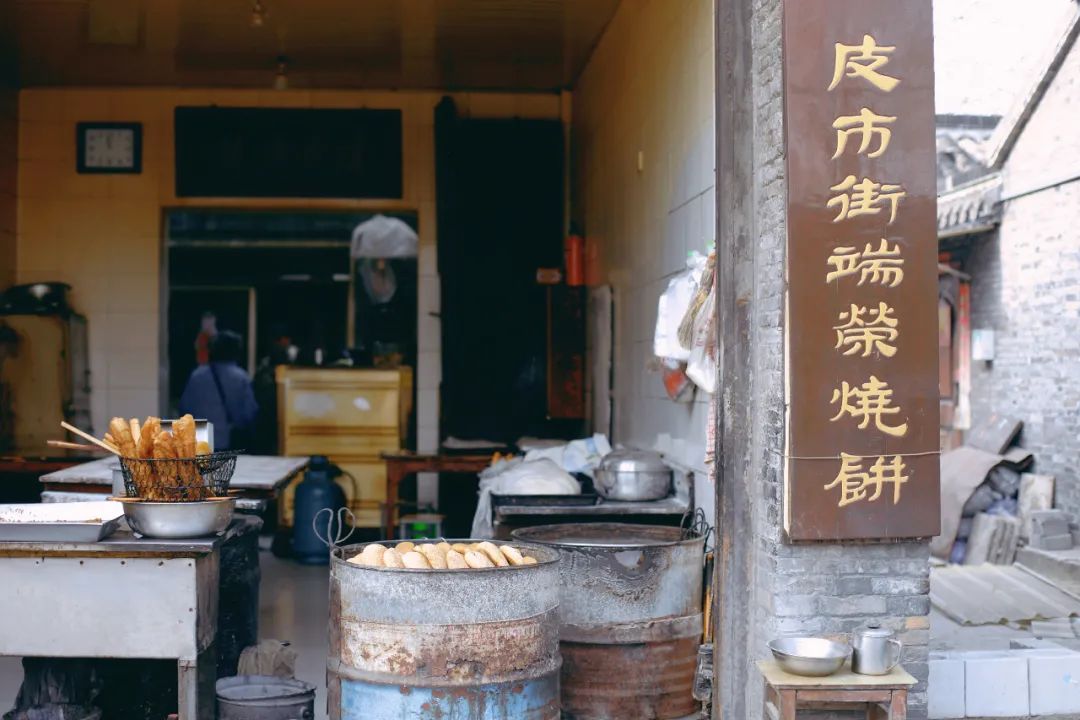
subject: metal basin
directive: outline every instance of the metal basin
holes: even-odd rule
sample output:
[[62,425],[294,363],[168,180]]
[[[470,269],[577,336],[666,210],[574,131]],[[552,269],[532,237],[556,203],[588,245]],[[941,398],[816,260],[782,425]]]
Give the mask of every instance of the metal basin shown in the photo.
[[826,676],[837,672],[845,663],[853,651],[851,646],[845,643],[841,643],[822,638],[806,637],[792,637],[773,640],[769,643],[769,647],[781,668],[790,673],[805,676]]
[[316,687],[309,683],[294,679],[264,676],[238,676],[217,680],[218,720],[309,720],[314,717],[314,707]]
[[123,502],[125,516],[132,531],[141,536],[163,539],[179,539],[201,537],[220,534],[228,527],[232,517],[236,499],[231,497],[191,502],[156,502],[129,500]]

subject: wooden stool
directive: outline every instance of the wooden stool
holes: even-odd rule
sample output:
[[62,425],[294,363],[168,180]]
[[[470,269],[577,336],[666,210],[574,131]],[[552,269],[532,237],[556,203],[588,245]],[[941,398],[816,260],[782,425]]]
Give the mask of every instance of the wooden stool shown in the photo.
[[759,661],[757,665],[765,681],[765,717],[780,720],[795,720],[798,708],[822,710],[851,710],[860,705],[866,707],[866,720],[907,720],[907,691],[918,682],[898,664],[889,674],[877,676],[854,674],[848,664],[835,674],[823,677],[807,677],[787,673],[774,661]]

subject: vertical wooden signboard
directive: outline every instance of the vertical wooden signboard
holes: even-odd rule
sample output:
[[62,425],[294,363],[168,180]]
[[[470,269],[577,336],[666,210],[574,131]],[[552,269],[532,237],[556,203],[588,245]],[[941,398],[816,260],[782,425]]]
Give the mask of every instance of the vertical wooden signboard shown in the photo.
[[785,492],[785,529],[793,541],[904,538],[936,535],[939,530],[939,405],[937,375],[937,244],[932,12],[930,0],[784,1],[784,70],[788,185],[787,334],[788,409]]

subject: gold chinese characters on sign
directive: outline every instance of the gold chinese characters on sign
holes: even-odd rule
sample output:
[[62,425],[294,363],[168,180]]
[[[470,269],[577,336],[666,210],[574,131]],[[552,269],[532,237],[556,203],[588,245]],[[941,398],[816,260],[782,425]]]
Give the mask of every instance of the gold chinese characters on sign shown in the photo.
[[[835,349],[845,356],[892,358],[899,352],[900,322],[895,309],[882,299],[866,306],[854,303],[837,314]],[[887,382],[873,375],[863,383],[842,382],[833,392],[831,402],[837,409],[830,422],[852,419],[860,431],[871,430],[892,437],[904,437],[909,425],[903,419],[903,409],[893,403],[893,391]],[[901,485],[909,480],[901,457],[877,456],[865,471],[862,457],[841,451],[839,472],[824,488],[827,492],[839,488],[838,508],[857,502],[875,502],[884,497],[897,505],[901,499]],[[828,189],[833,193],[825,207],[838,211],[832,223],[887,213],[889,225],[895,222],[906,193],[901,183],[880,181],[850,175]],[[833,269],[826,274],[826,283],[857,274],[859,287],[867,282],[896,289],[903,281],[903,260],[899,247],[883,239],[876,250],[869,243],[860,254],[851,247],[839,247],[826,261]],[[897,47],[880,45],[872,35],[865,34],[861,45],[836,44],[834,74],[827,90],[831,92],[848,80],[866,81],[877,90],[889,93],[902,81],[882,72]],[[835,160],[846,152],[852,138],[859,140],[854,152],[874,160],[887,154],[898,116],[878,114],[864,105],[857,114],[838,116],[831,126],[836,132]],[[883,495],[882,488],[887,483],[893,484],[892,494]]]
[[903,269],[904,262],[898,244],[890,247],[887,240],[883,239],[876,250],[868,243],[861,253],[853,247],[837,247],[827,260],[827,265],[834,268],[826,274],[826,283],[854,275],[860,276],[856,286],[861,286],[865,283],[878,284],[893,288],[899,286],[903,281],[904,276]]
[[785,412],[783,522],[787,541],[806,542],[921,538],[940,534],[938,338],[938,251],[936,241],[936,191],[932,0],[858,0],[801,0],[782,3],[785,170],[787,222],[785,256]]

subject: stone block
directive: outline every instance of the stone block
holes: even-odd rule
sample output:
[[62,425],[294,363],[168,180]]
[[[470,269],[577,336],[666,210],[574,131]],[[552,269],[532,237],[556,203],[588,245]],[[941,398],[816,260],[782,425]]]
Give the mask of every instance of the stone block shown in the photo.
[[1080,713],[1080,653],[1074,653],[1065,657],[1029,658],[1029,711],[1031,715],[1074,714]]
[[1031,533],[1033,537],[1037,535],[1048,536],[1066,534],[1070,534],[1069,523],[1070,517],[1068,513],[1059,509],[1035,511],[1031,513]]
[[1023,656],[1015,657],[1002,653],[989,653],[982,656],[969,656],[965,663],[965,711],[969,717],[1022,717],[1029,714],[1028,660]]
[[1031,515],[1035,512],[1052,509],[1055,480],[1054,476],[1026,473],[1021,476],[1018,504],[1019,513],[1023,523],[1022,536],[1026,538],[1031,535]]
[[1049,535],[1049,536],[1038,533],[1033,533],[1031,537],[1031,542],[1032,546],[1040,549],[1052,551],[1059,551],[1068,550],[1073,547],[1073,537],[1071,533]]
[[929,667],[928,715],[932,719],[961,718],[965,717],[965,664],[962,660],[952,659],[930,659]]

